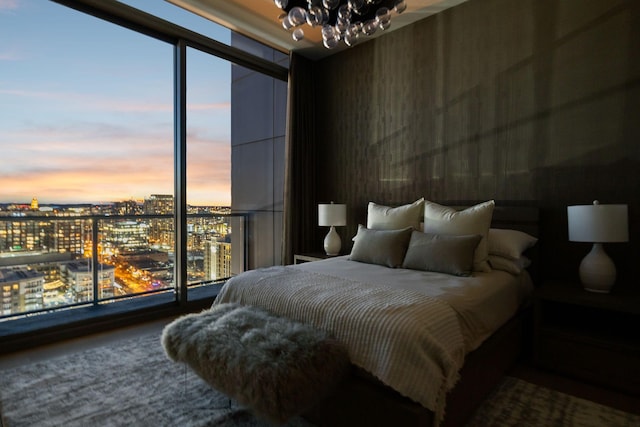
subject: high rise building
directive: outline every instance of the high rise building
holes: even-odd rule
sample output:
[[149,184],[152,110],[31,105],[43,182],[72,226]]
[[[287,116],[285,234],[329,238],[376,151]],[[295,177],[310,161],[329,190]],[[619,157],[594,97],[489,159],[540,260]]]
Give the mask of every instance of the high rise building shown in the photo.
[[[66,263],[60,265],[61,278],[63,282],[74,296],[74,302],[88,302],[92,301],[94,296],[93,279],[93,273],[89,261],[75,261]],[[99,264],[98,279],[98,289],[99,293],[98,298],[108,298],[114,296],[115,278],[115,268],[109,265]]]
[[139,214],[142,210],[137,201],[133,200],[127,200],[115,202],[113,207],[115,215],[135,215]]
[[117,220],[113,221],[104,221],[102,228],[102,237],[103,249],[106,254],[110,252],[113,254],[131,252],[136,252],[148,249],[150,240],[149,235],[150,225],[144,222],[129,220]]
[[53,250],[57,252],[70,252],[74,254],[83,254],[85,238],[90,240],[91,232],[91,225],[90,221],[79,219],[73,219],[71,220],[65,220],[53,221],[54,229],[54,237]]
[[[90,226],[85,220],[79,219],[60,220],[38,219],[30,219],[26,218],[0,222],[0,252],[22,252],[26,251],[67,252],[75,254],[82,254],[86,232],[90,233]],[[87,224],[88,231],[84,229]]]
[[43,309],[43,298],[44,274],[24,268],[0,268],[0,315],[9,315],[13,313],[20,313]]
[[[172,248],[174,241],[174,229],[173,218],[154,218],[149,221],[150,226],[149,233],[149,242],[153,245],[163,248]],[[173,215],[174,209],[174,199],[172,195],[152,195],[144,201],[144,213],[150,215]]]
[[174,200],[173,195],[152,195],[144,201],[144,214],[172,214],[173,210]]
[[204,260],[204,272],[205,280],[217,280],[227,278],[231,276],[231,243],[227,242],[211,241],[205,241]]

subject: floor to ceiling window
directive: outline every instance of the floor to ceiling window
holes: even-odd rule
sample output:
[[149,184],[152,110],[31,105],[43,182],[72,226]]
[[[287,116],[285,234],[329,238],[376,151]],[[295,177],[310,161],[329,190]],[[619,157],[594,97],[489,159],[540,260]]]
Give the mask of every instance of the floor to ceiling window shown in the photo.
[[155,203],[158,195],[171,195],[173,191],[173,76],[172,45],[47,1],[6,2],[0,16],[2,45],[0,134],[2,183],[0,206],[0,286],[2,290],[2,314],[6,315],[78,304],[172,287],[173,281],[166,245],[158,245],[162,238],[153,227],[153,219],[137,218],[143,214],[169,214],[171,223],[172,211]]
[[[136,296],[185,293],[188,287],[218,283],[247,267],[247,220],[251,213],[244,208],[233,209],[231,197],[231,62],[215,56],[216,43],[190,45],[189,40],[178,42],[181,29],[169,23],[139,32],[50,1],[0,2],[0,171],[3,190],[0,194],[0,320],[8,321],[25,314],[46,313],[56,309],[116,302]],[[175,65],[177,46],[186,46],[186,73],[179,75]],[[220,27],[207,36],[218,36],[228,46],[231,32]],[[186,99],[186,117],[175,114],[182,96]],[[182,148],[186,155],[185,163],[175,162]],[[194,28],[204,25],[202,18],[194,17]],[[188,25],[189,16],[182,14],[180,25]],[[283,79],[282,70],[270,68]],[[272,163],[274,158],[260,160]]]
[[231,120],[230,79],[230,66],[228,62],[192,48],[187,48],[187,136],[186,141],[187,155],[186,164],[187,174],[186,178],[187,184],[186,194],[189,213],[195,215],[189,218],[187,230],[188,270],[188,283],[193,284],[224,279],[231,276],[231,237],[233,226],[231,217],[213,217],[208,214],[215,213],[230,214],[231,198],[231,185],[230,124]]

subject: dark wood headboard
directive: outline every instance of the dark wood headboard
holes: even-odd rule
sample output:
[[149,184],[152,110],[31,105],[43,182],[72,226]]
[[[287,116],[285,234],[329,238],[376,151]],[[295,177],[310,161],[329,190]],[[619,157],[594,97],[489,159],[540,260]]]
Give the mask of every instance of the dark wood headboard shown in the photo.
[[519,206],[503,206],[496,204],[493,214],[491,228],[514,229],[522,231],[537,237],[539,236],[539,220],[540,212],[537,207]]

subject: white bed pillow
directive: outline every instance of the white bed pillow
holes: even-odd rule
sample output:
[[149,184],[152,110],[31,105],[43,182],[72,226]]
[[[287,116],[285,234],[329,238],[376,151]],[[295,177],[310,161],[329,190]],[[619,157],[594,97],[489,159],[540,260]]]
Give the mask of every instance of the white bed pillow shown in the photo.
[[488,251],[489,255],[497,255],[514,260],[518,260],[526,250],[537,244],[538,239],[522,231],[510,229],[502,229],[490,228],[488,236]]
[[428,201],[424,202],[424,233],[459,235],[468,235],[477,234],[482,236],[474,254],[474,271],[490,272],[491,268],[488,262],[488,234],[495,205],[494,199],[476,205],[463,210],[459,211],[454,208],[440,205],[436,203]]
[[415,230],[419,230],[422,219],[422,215],[424,202],[424,197],[412,203],[396,207],[391,207],[377,204],[373,202],[369,202],[368,206],[367,221],[367,229],[386,230],[403,229],[407,227],[411,227]]
[[519,275],[523,269],[527,268],[531,263],[530,259],[525,256],[521,256],[519,259],[515,260],[495,255],[489,254],[489,262],[492,268],[496,270],[500,270],[508,272],[515,275]]

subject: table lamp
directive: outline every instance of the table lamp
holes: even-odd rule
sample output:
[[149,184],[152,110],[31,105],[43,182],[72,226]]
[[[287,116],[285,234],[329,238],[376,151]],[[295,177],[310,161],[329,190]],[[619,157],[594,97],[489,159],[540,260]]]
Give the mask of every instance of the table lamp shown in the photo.
[[594,243],[591,251],[585,256],[580,265],[579,270],[580,279],[586,291],[608,293],[615,282],[616,276],[616,266],[604,250],[602,243],[629,241],[627,204],[603,205],[596,200],[592,205],[567,206],[569,241]]
[[334,204],[332,201],[331,204],[318,204],[318,222],[319,226],[330,226],[330,229],[324,240],[324,248],[327,255],[334,256],[339,254],[341,247],[341,241],[340,237],[336,231],[335,226],[346,226],[346,204]]

